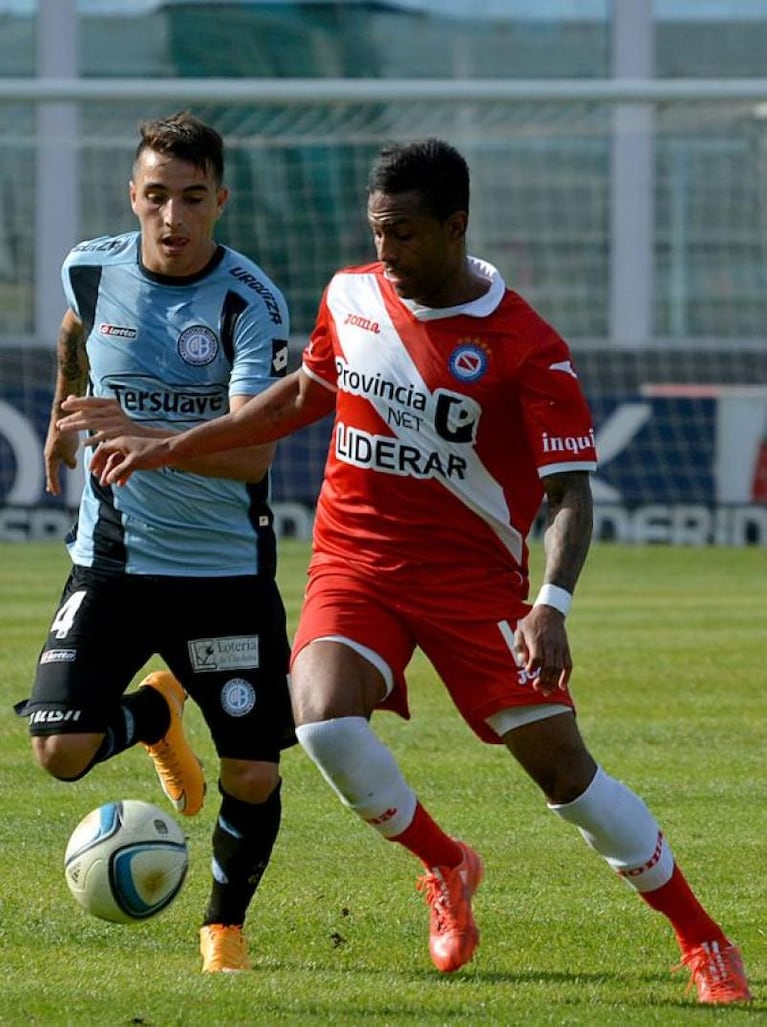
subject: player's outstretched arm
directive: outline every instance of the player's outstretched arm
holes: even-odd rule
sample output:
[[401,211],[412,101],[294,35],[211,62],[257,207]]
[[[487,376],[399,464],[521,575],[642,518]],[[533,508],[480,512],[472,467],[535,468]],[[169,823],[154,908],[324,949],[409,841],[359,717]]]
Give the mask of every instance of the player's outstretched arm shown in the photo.
[[[174,432],[168,428],[159,428],[131,418],[124,412],[118,400],[113,398],[68,396],[61,405],[61,409],[66,415],[59,420],[57,427],[62,432],[89,432],[86,446],[95,447],[103,442],[122,437],[163,438],[172,436]],[[188,459],[177,465],[180,469],[211,477],[220,477],[249,482],[259,481],[267,472],[274,456],[275,444],[242,447],[201,457]],[[235,410],[248,401],[249,397],[236,395],[231,398],[231,409]]]
[[94,454],[91,471],[99,477],[102,484],[123,484],[133,471],[151,469],[179,464],[188,459],[243,446],[273,442],[323,417],[333,410],[336,396],[331,389],[310,378],[300,369],[241,405],[238,409],[229,414],[170,437],[155,439],[123,436],[101,443]]
[[62,416],[58,422],[59,430],[67,432],[89,432],[88,445],[93,447],[104,441],[124,435],[138,435],[146,437],[163,437],[169,434],[168,430],[154,428],[132,419],[124,411],[116,398],[70,395],[61,404]]
[[515,648],[518,658],[529,674],[537,671],[532,687],[546,695],[566,687],[573,665],[565,624],[566,608],[574,590],[589,549],[592,531],[592,500],[588,472],[577,471],[547,476],[543,480],[548,502],[547,522],[544,538],[546,559],[543,580],[544,585],[530,613],[518,623],[515,635]]

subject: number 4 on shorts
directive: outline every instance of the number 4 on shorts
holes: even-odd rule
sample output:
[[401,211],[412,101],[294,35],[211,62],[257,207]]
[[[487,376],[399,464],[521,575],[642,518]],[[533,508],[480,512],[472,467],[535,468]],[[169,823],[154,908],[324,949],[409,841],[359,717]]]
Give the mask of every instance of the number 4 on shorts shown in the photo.
[[81,590],[72,594],[61,607],[58,611],[50,629],[51,634],[55,633],[57,639],[64,639],[73,626],[78,611],[86,595],[86,590]]

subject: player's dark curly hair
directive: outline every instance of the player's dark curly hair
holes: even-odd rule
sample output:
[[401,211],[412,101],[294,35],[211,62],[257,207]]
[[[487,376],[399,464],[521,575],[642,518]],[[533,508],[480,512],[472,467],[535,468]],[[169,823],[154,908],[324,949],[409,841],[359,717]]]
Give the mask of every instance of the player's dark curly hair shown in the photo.
[[381,149],[372,167],[368,181],[368,193],[380,192],[390,194],[417,192],[426,208],[441,221],[457,211],[469,211],[469,169],[466,161],[457,150],[441,139],[427,138],[406,143],[389,143]]
[[142,122],[139,126],[140,138],[135,155],[135,161],[148,149],[183,160],[204,171],[213,171],[217,186],[222,183],[224,170],[224,146],[222,138],[218,132],[185,109],[162,119]]

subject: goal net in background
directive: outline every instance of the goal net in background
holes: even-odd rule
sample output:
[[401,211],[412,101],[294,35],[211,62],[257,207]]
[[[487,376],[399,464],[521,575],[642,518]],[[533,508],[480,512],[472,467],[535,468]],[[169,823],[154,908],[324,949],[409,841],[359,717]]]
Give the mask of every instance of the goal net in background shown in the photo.
[[[303,86],[290,80],[135,82],[76,82],[76,95],[18,89],[0,79],[0,501],[13,506],[50,506],[39,488],[41,466],[17,420],[9,442],[9,409],[43,438],[53,378],[53,339],[37,331],[36,268],[48,235],[35,226],[42,158],[75,169],[73,201],[78,212],[77,240],[134,228],[126,193],[139,122],[186,106],[218,128],[227,140],[227,179],[232,195],[218,238],[256,259],[283,289],[291,306],[294,362],[307,338],[322,289],[337,266],[369,260],[373,252],[365,218],[366,178],[381,142],[437,134],[462,150],[473,170],[469,250],[497,265],[509,284],[523,294],[569,340],[594,409],[602,465],[595,481],[599,537],[690,542],[767,540],[767,486],[765,482],[767,415],[767,378],[767,96],[743,83],[651,84],[636,92],[611,82],[526,83],[314,81]],[[310,509],[319,484],[328,437],[327,422],[281,444],[273,478],[276,501]],[[627,273],[646,304],[646,330],[638,339],[635,323],[621,323],[621,295],[615,281]],[[76,114],[77,133],[39,135],[41,105],[57,101]],[[648,253],[619,234],[621,215],[638,211],[647,220]],[[632,169],[617,183],[618,149],[633,132],[641,137],[627,140],[649,169],[649,178]],[[732,418],[739,385],[749,412]],[[740,462],[739,474],[722,475],[733,459]],[[36,460],[37,475],[19,465]],[[65,182],[59,202],[69,202]]]

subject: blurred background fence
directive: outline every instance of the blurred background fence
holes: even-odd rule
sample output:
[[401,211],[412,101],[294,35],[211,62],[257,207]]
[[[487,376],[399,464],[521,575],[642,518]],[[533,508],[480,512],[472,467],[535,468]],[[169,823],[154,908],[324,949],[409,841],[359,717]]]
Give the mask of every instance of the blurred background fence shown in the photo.
[[[384,140],[439,134],[462,150],[472,169],[470,250],[488,260],[569,339],[594,410],[601,464],[595,483],[598,539],[767,544],[767,81],[759,54],[767,53],[767,2],[554,2],[476,0],[472,5],[409,0],[390,3],[172,3],[94,0],[0,0],[0,539],[59,535],[68,511],[43,494],[41,451],[50,402],[56,329],[64,303],[58,276],[61,260],[73,242],[134,227],[126,193],[139,121],[186,107],[213,123],[226,138],[231,199],[218,237],[256,259],[283,288],[292,309],[294,362],[307,337],[322,288],[336,267],[369,259],[372,251],[365,219],[365,184],[370,161]],[[307,532],[328,439],[326,423],[282,443],[272,479],[284,530]],[[74,505],[80,482],[72,475],[65,505]]]

